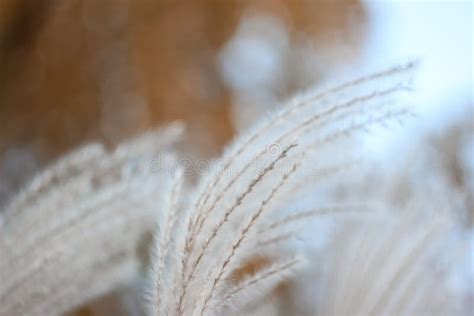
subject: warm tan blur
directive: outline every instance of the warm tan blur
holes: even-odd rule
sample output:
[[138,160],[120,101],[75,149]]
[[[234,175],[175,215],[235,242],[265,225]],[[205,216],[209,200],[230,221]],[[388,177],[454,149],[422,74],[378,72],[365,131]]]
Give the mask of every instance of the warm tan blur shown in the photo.
[[[334,39],[330,58],[311,80],[323,75],[335,64],[346,60],[348,56],[335,48],[343,45],[358,48],[364,29],[364,10],[357,1],[295,1],[291,0],[251,1],[198,0],[194,1],[119,0],[51,1],[3,0],[0,5],[0,116],[2,120],[0,127],[0,200],[7,198],[36,170],[79,145],[92,140],[100,140],[112,145],[122,139],[173,120],[182,119],[188,124],[187,151],[206,157],[217,154],[234,133],[231,107],[233,103],[231,89],[223,79],[216,58],[219,51],[233,35],[244,15],[255,11],[275,16],[287,25],[289,37],[305,34],[316,41]],[[289,94],[303,87],[289,75],[285,79]]]

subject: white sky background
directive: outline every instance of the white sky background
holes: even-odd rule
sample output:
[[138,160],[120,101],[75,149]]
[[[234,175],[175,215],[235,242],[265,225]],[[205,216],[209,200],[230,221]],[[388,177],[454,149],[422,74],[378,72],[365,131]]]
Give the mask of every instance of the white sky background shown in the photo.
[[[411,60],[420,60],[420,66],[415,77],[415,96],[410,104],[419,118],[404,123],[401,129],[391,125],[389,129],[381,128],[374,129],[366,139],[368,153],[385,162],[401,149],[400,146],[414,144],[418,136],[441,129],[461,115],[465,115],[467,107],[473,104],[473,0],[365,0],[368,16],[368,34],[363,44],[363,54],[356,64],[351,63],[332,72],[332,76],[326,81],[337,83],[362,74],[366,74]],[[271,88],[275,84],[274,79],[282,77],[283,67],[282,57],[288,49],[287,34],[284,26],[270,16],[249,16],[242,21],[240,28],[220,53],[219,60],[223,76],[231,87],[238,91],[237,96],[246,96],[243,100],[235,98],[236,115],[244,116],[242,120],[246,124],[266,110],[258,108],[256,113],[252,112],[260,104],[275,105],[274,92]]]
[[[418,115],[415,119],[403,124],[401,128],[384,128],[376,129],[365,138],[368,151],[373,157],[386,164],[393,164],[395,157],[406,150],[405,146],[416,146],[416,141],[425,135],[442,130],[463,116],[472,115],[474,106],[474,86],[473,75],[474,71],[473,58],[474,45],[473,28],[474,0],[365,0],[369,16],[369,35],[364,46],[364,55],[355,69],[350,71],[360,74],[387,67],[412,59],[420,60],[420,68],[415,77],[415,89],[412,103]],[[465,263],[450,279],[451,285],[455,287],[471,286],[474,279],[474,266],[467,256]],[[472,135],[466,156],[470,158],[469,164],[474,165],[474,135]],[[471,231],[471,247],[474,252],[474,231]],[[470,117],[472,124],[474,124],[474,117]]]
[[371,0],[366,2],[370,20],[369,34],[365,47],[365,52],[360,65],[363,70],[381,68],[411,59],[419,59],[422,63],[416,75],[415,96],[414,100],[415,110],[420,117],[411,123],[405,125],[394,135],[392,128],[389,132],[378,131],[367,140],[368,148],[378,157],[388,157],[400,146],[416,139],[415,135],[422,135],[426,132],[441,128],[461,115],[465,115],[467,106],[472,106],[474,85],[473,80],[473,2],[468,0],[461,1],[451,0],[419,0],[391,1]]

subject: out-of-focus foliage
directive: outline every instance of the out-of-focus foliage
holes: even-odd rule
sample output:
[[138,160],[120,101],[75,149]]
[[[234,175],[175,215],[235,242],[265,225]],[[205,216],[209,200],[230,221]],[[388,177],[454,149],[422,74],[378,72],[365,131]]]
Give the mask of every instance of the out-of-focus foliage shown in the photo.
[[[304,86],[287,74],[301,71],[301,64],[295,54],[299,38],[304,37],[323,48],[319,41],[326,38],[321,56],[327,56],[311,74],[311,82],[323,75],[355,53],[363,37],[364,9],[358,1],[337,2],[273,0],[269,1],[211,0],[183,1],[155,0],[114,0],[28,1],[4,0],[0,5],[0,115],[2,122],[0,129],[0,201],[8,198],[31,173],[24,158],[13,163],[5,155],[20,152],[39,168],[78,145],[90,141],[97,140],[112,144],[164,122],[181,119],[189,125],[186,150],[204,157],[216,154],[232,136],[234,121],[231,108],[234,103],[233,88],[223,76],[218,56],[237,31],[242,21],[247,15],[269,16],[281,22],[290,42],[290,47],[282,47],[278,53],[287,55],[285,70],[274,79],[286,83],[291,94]],[[6,170],[13,169],[24,169],[17,177]],[[254,107],[254,102],[248,98],[248,108]]]

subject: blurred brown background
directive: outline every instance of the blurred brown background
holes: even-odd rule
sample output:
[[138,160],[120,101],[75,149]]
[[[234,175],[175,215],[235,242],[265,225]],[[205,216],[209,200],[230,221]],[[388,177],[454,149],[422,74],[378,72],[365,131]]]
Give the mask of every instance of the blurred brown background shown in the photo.
[[[179,119],[187,123],[186,151],[202,157],[216,155],[235,132],[235,94],[240,96],[246,91],[235,91],[235,86],[225,79],[219,62],[229,54],[222,54],[223,49],[233,38],[246,16],[271,17],[282,25],[288,43],[279,61],[282,71],[271,80],[279,82],[270,89],[279,99],[321,79],[334,67],[355,57],[365,32],[365,10],[358,1],[270,0],[266,1],[210,0],[177,1],[165,0],[84,0],[53,1],[4,0],[0,4],[0,185],[0,201],[8,199],[31,174],[60,155],[88,141],[99,140],[111,145],[125,138],[167,122]],[[301,60],[307,59],[304,54],[318,56],[320,63],[301,74]],[[255,98],[239,99],[250,109],[268,99]],[[270,51],[278,50],[280,46],[270,46]],[[261,91],[268,86],[258,86],[256,90]]]

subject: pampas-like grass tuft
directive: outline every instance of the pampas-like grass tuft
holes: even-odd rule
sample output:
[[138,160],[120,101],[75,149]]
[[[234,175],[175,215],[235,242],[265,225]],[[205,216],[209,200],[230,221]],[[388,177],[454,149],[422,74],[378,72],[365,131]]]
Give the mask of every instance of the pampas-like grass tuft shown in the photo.
[[181,132],[181,126],[174,125],[166,129],[148,134],[124,144],[109,152],[100,144],[89,145],[67,156],[38,175],[11,203],[4,214],[0,243],[0,315],[50,315],[64,312],[135,278],[142,268],[143,258],[140,249],[154,228],[161,207],[160,202],[167,185],[167,174],[152,174],[148,167],[149,161],[161,152],[168,151]]
[[[428,217],[420,210],[439,206],[414,193],[412,206],[393,211],[388,198],[378,190],[379,212],[354,188],[360,201],[340,201],[329,194],[315,203],[301,207],[301,197],[317,194],[310,184],[350,183],[343,173],[350,168],[357,169],[360,161],[349,138],[374,126],[405,118],[410,115],[400,98],[409,90],[415,65],[411,63],[358,79],[322,92],[309,91],[284,104],[280,110],[237,138],[225,151],[220,161],[193,187],[187,183],[184,170],[176,168],[153,173],[147,166],[157,153],[167,153],[179,133],[179,126],[174,126],[129,142],[108,153],[100,144],[89,145],[64,158],[38,176],[13,200],[3,215],[0,244],[0,315],[43,315],[60,314],[123,285],[133,284],[147,263],[141,249],[149,244],[146,236],[154,234],[144,302],[150,315],[186,316],[211,315],[315,315],[367,315],[433,313],[438,305],[429,301],[448,291],[429,291],[440,272],[433,266],[438,241],[449,235],[449,220]],[[292,243],[306,223],[335,214],[352,214],[356,221],[350,225],[341,220],[342,233],[334,236],[325,256],[315,256],[303,247],[295,247]],[[305,282],[320,284],[316,299],[295,307],[308,293],[295,297]],[[300,279],[308,273],[319,277]],[[341,159],[335,159],[335,152],[341,153]],[[449,308],[445,312],[459,312]]]
[[[264,253],[266,250],[258,236],[262,229],[273,224],[269,220],[278,210],[277,200],[285,198],[294,184],[305,174],[301,166],[311,162],[309,152],[324,152],[338,146],[338,141],[372,125],[405,116],[409,113],[398,103],[394,102],[397,96],[408,90],[414,64],[408,64],[353,81],[322,93],[310,93],[292,100],[278,112],[244,135],[238,137],[225,153],[222,166],[203,179],[188,207],[182,214],[185,230],[176,230],[174,247],[165,247],[168,251],[155,258],[156,271],[161,271],[162,262],[167,259],[169,269],[156,276],[156,289],[162,289],[165,280],[173,280],[166,288],[166,292],[153,299],[151,303],[158,315],[210,315],[219,314],[226,302],[232,298],[231,306],[245,306],[252,298],[246,291],[259,291],[263,297],[274,287],[263,286],[265,280],[281,279],[291,269],[297,268],[296,262],[287,264],[293,255],[284,251],[279,254],[283,263],[276,262],[270,266],[241,281],[242,285],[233,286],[232,275],[246,260],[250,260],[255,248]],[[287,220],[302,220],[311,214],[302,214]]]

